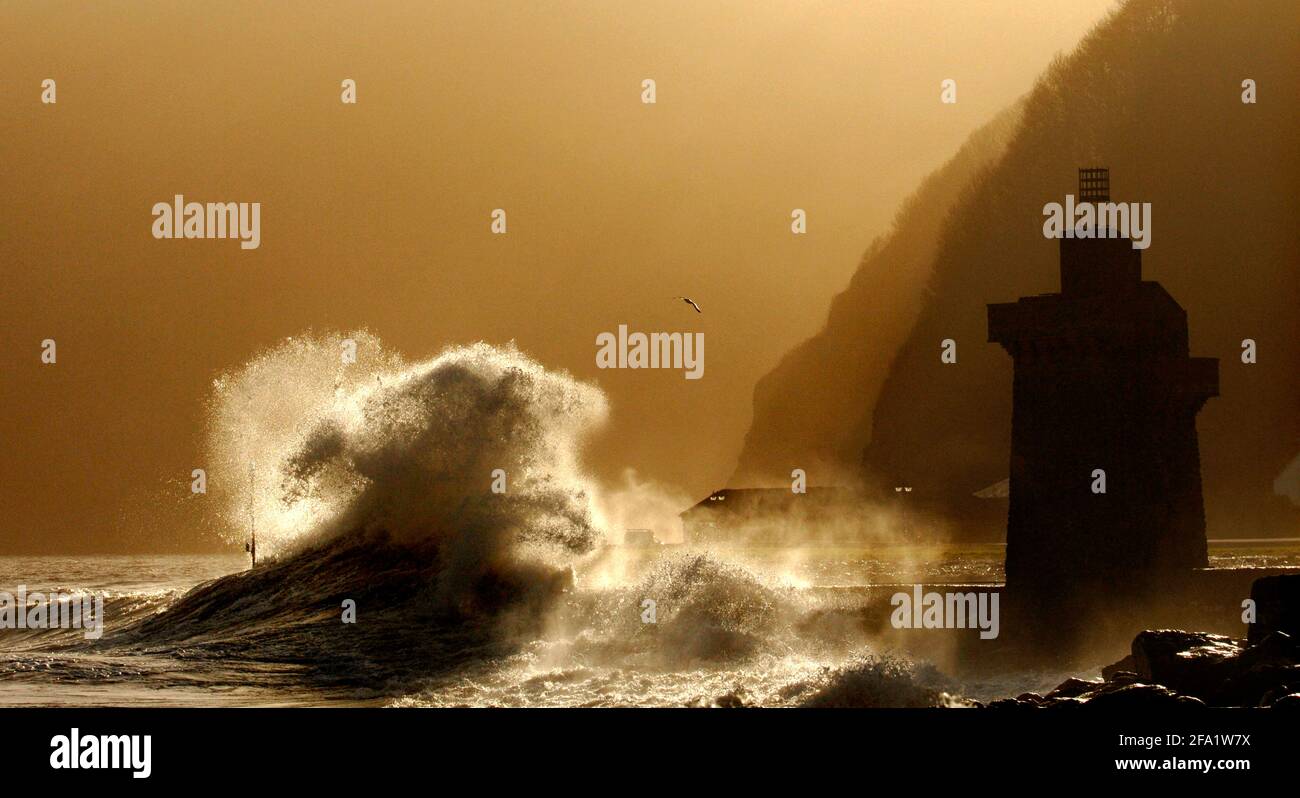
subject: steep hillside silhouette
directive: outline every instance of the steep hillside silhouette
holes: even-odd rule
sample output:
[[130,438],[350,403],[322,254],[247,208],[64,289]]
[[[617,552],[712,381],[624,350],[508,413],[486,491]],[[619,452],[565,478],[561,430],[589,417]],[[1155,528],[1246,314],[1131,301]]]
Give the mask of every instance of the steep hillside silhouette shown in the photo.
[[[913,484],[917,500],[960,514],[972,493],[1006,477],[1009,463],[1011,359],[986,340],[986,304],[1057,290],[1057,243],[1042,236],[1042,206],[1074,191],[1079,166],[1109,166],[1113,200],[1147,202],[1153,205],[1152,246],[1143,253],[1144,278],[1160,282],[1188,311],[1193,355],[1221,358],[1221,396],[1209,402],[1199,418],[1207,522],[1210,536],[1296,534],[1297,510],[1274,492],[1274,481],[1300,449],[1300,198],[1300,149],[1295,144],[1300,112],[1300,7],[1286,1],[1237,5],[1131,0],[1098,25],[1072,54],[1053,63],[1026,100],[1019,127],[1001,157],[987,169],[976,171],[951,212],[930,211],[945,220],[929,264],[924,305],[897,353],[872,351],[867,368],[846,385],[846,364],[866,348],[862,319],[882,312],[868,300],[875,286],[897,279],[886,263],[867,257],[850,290],[838,299],[825,331],[796,351],[756,389],[755,422],[736,477],[741,480],[785,459],[782,441],[800,439],[802,425],[823,433],[814,444],[845,471],[860,463],[869,485]],[[1259,342],[1259,363],[1245,366],[1239,357],[1245,337]],[[1249,77],[1260,87],[1257,104],[1241,103],[1241,82]],[[958,364],[940,363],[940,341],[957,340]],[[892,355],[892,364],[880,390],[875,366]],[[804,397],[792,406],[772,397]],[[766,476],[780,478],[785,465]]]
[[803,468],[815,484],[837,484],[857,481],[862,451],[870,436],[869,409],[885,380],[891,362],[920,314],[946,214],[958,203],[964,189],[1003,152],[1019,121],[1020,105],[1004,111],[974,134],[951,160],[925,180],[899,210],[889,233],[876,240],[863,258],[848,287],[833,300],[825,328],[787,354],[776,368],[759,380],[754,393],[754,419],[731,484],[740,486],[788,483],[792,468]]

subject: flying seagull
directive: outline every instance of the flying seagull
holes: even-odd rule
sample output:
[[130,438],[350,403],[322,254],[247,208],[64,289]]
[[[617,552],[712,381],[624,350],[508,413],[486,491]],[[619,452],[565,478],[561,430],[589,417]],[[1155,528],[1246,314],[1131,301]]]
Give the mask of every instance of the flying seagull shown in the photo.
[[675,299],[680,299],[694,308],[697,313],[702,313],[702,311],[698,305],[698,304],[688,297],[680,296],[675,297]]

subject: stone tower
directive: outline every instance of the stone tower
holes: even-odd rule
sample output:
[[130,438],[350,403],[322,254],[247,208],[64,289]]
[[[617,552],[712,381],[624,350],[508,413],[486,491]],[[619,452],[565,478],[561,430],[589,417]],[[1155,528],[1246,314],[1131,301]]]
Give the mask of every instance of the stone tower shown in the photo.
[[[1006,565],[1007,597],[1028,612],[1041,613],[1078,612],[1114,601],[1146,596],[1208,562],[1195,416],[1206,400],[1218,394],[1218,359],[1189,357],[1188,326],[1185,310],[1156,282],[1141,280],[1141,252],[1126,238],[1061,238],[1060,243],[1061,291],[988,306],[989,341],[1002,345],[1014,360],[1013,407]],[[1108,172],[1103,169],[1080,170],[1080,202],[1109,202]],[[1096,492],[1098,468],[1104,472],[1105,493]]]

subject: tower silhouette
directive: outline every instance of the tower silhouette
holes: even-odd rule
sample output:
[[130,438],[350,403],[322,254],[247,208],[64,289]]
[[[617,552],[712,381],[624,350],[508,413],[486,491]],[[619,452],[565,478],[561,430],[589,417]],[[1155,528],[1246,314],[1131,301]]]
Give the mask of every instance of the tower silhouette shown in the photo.
[[[1189,357],[1187,313],[1158,283],[1141,279],[1141,252],[1125,237],[1110,238],[1100,229],[1096,238],[1060,238],[1060,292],[988,305],[988,339],[1001,345],[1014,359],[1013,407],[1006,561],[1007,598],[1043,627],[1061,623],[1059,613],[1075,613],[1145,596],[1208,562],[1195,417],[1206,400],[1218,395],[1218,359]],[[1106,169],[1080,169],[1080,202],[1109,202],[1109,175]]]

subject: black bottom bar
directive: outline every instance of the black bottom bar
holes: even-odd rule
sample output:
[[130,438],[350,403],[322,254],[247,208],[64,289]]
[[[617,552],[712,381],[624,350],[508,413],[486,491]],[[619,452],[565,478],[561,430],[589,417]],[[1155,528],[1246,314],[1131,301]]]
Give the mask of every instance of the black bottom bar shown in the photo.
[[[940,780],[999,787],[1024,782],[1058,787],[1075,781],[1227,777],[1236,781],[1287,774],[1294,770],[1299,715],[1281,710],[1204,709],[1113,715],[1083,707],[1053,710],[732,710],[84,709],[0,709],[10,740],[4,759],[10,773],[50,785],[110,783],[129,788],[162,784],[179,787],[372,784],[377,787],[407,778],[428,786],[432,793],[522,786],[533,789],[603,783],[601,773],[626,776],[626,787],[660,784],[694,792],[704,785],[773,787],[773,779],[854,789],[894,774],[919,789]],[[89,746],[103,752],[103,735],[149,735],[149,777],[134,779],[132,769],[53,769],[50,758],[71,742],[74,727],[83,756]]]

